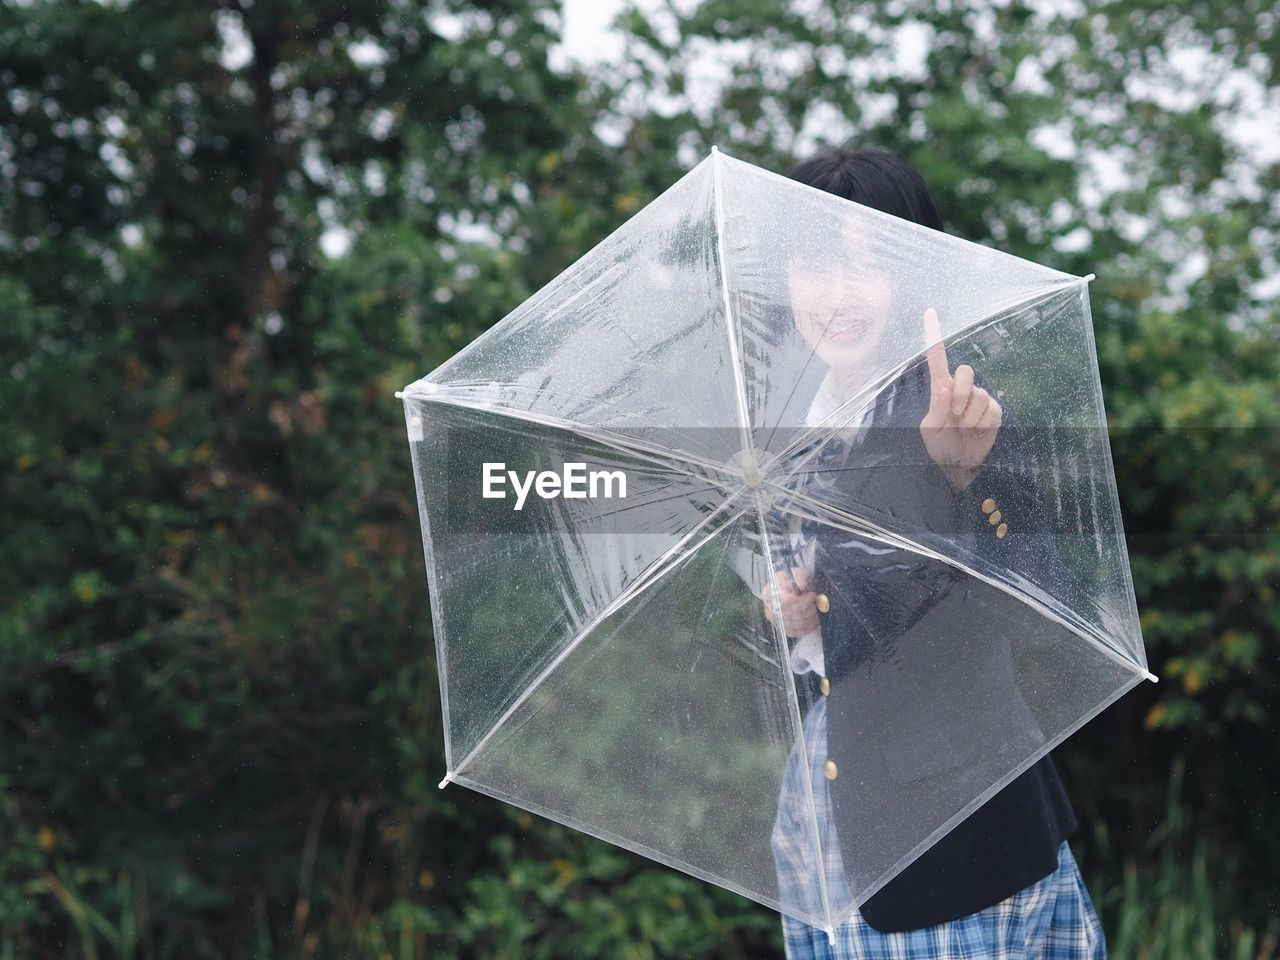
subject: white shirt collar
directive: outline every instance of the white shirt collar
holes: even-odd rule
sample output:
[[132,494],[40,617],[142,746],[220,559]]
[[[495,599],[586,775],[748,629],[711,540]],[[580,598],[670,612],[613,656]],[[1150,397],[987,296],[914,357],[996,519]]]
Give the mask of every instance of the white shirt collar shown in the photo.
[[[819,385],[805,417],[806,426],[813,427],[820,425],[849,399],[840,388],[836,372],[833,368],[825,376]],[[857,430],[869,423],[873,409],[878,405],[883,405],[882,413],[886,413],[893,408],[894,396],[892,392],[885,396],[882,391],[877,400],[866,405],[860,416],[841,428],[842,431]],[[841,416],[847,416],[851,411],[847,411]]]

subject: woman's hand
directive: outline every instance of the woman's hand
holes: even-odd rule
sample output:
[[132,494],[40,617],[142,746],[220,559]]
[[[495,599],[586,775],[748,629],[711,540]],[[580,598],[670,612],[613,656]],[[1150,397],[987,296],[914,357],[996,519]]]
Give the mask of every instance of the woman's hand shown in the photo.
[[974,386],[974,369],[967,364],[959,366],[953,376],[950,372],[937,314],[933,309],[927,309],[923,317],[924,339],[929,346],[927,354],[931,385],[930,407],[920,424],[920,431],[927,451],[956,491],[967,489],[993,447],[1002,419],[1002,408],[996,399],[984,389]]
[[794,637],[806,635],[819,627],[817,594],[810,590],[810,574],[806,567],[794,567],[790,572],[789,578],[783,571],[776,571],[773,582],[765,585],[762,595],[765,614],[770,623],[776,623],[774,604],[775,595],[782,612],[784,634]]

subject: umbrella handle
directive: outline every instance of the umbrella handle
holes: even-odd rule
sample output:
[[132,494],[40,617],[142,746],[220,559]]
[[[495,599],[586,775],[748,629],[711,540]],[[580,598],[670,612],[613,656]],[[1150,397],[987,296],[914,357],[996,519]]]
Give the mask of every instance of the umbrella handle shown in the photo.
[[786,566],[787,577],[788,577],[793,592],[800,593],[800,588],[794,576],[794,568],[793,564],[789,562]]

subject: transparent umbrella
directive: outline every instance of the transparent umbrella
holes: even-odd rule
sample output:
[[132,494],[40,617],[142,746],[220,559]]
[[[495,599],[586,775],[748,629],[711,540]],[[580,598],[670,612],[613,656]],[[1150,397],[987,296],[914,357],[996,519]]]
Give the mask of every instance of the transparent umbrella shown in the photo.
[[805,187],[716,152],[471,345],[403,392],[423,533],[444,717],[446,778],[737,892],[828,931],[1097,712],[1152,674],[1147,671],[1110,458],[1085,279],[1072,276]]

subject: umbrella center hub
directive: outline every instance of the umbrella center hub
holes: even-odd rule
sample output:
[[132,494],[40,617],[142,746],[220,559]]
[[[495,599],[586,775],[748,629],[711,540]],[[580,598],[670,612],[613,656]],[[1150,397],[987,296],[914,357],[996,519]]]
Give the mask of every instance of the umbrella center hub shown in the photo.
[[763,477],[758,463],[753,455],[747,451],[742,451],[739,456],[739,461],[743,474],[743,478],[747,487],[753,489],[760,487],[763,482]]

